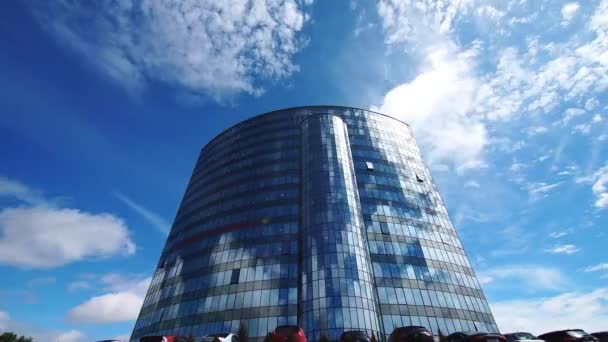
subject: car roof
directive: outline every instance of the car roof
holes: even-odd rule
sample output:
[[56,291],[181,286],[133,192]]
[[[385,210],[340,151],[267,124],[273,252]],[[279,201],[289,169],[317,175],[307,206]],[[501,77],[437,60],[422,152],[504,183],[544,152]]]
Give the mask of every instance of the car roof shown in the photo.
[[551,334],[558,333],[562,333],[570,331],[584,331],[583,329],[577,328],[571,328],[573,329],[569,329],[557,330],[549,332],[539,335],[539,336]]
[[526,334],[534,336],[537,336],[529,332],[525,332],[521,331],[519,332],[515,332],[502,334],[505,336],[509,335],[509,336],[511,335]]

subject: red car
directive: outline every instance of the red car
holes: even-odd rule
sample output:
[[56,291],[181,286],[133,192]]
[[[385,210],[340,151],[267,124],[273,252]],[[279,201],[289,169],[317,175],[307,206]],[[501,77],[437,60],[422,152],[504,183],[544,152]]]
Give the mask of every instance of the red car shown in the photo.
[[[283,326],[278,326],[273,330],[272,335],[272,342],[308,342],[306,337],[302,328],[296,325],[281,325]],[[292,337],[291,341],[288,341],[288,337]]]

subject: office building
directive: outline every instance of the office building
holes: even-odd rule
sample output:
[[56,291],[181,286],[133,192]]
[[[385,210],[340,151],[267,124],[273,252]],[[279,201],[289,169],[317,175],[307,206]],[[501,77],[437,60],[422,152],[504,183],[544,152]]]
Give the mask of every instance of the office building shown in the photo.
[[335,341],[344,330],[364,330],[382,339],[398,326],[423,325],[436,334],[468,330],[498,331],[486,300],[408,125],[389,116],[356,108],[325,106],[312,106],[280,110],[253,117],[222,132],[202,149],[152,280],[132,336],[132,342],[145,335],[162,334],[203,335],[237,330],[240,322],[246,323],[251,340],[260,340],[277,325],[300,324],[310,340],[318,341],[323,334]]

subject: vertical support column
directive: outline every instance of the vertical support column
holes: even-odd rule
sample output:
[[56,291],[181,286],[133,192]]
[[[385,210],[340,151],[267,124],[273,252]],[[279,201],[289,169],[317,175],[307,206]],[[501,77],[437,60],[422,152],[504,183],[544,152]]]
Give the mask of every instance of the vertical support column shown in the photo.
[[335,341],[343,331],[354,330],[363,330],[378,336],[378,326],[372,279],[371,261],[365,242],[361,209],[350,148],[346,123],[338,116],[331,114],[314,114],[302,122],[302,160],[301,231],[302,247],[301,251],[300,286],[301,293],[300,320],[308,338],[317,341],[322,334]]

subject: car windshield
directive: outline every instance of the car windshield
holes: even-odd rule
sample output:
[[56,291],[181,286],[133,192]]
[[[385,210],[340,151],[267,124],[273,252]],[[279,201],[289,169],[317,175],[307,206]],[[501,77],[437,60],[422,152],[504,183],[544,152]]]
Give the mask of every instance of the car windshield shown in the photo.
[[515,339],[522,340],[532,340],[537,338],[533,335],[528,333],[516,333],[518,334],[514,334]]
[[571,330],[567,332],[568,335],[572,337],[579,338],[583,337],[587,335],[588,335],[585,331],[581,330]]

